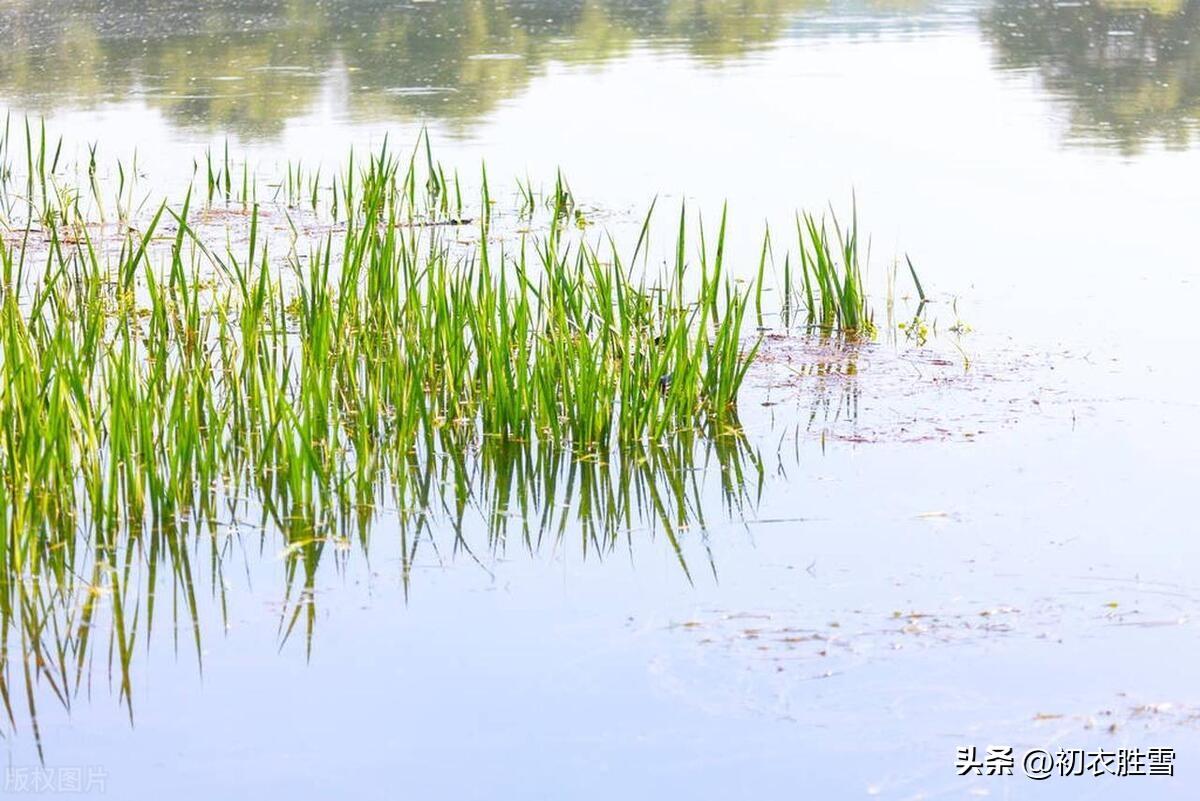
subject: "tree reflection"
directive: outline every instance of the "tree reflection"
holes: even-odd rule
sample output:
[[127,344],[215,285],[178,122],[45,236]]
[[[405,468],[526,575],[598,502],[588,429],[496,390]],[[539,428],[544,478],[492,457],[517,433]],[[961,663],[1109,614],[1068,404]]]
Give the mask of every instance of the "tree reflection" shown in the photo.
[[32,110],[47,110],[63,103],[91,106],[139,95],[178,125],[256,136],[276,135],[287,120],[312,110],[324,96],[333,96],[353,117],[372,118],[400,115],[434,117],[462,125],[523,88],[549,60],[584,63],[612,59],[639,45],[677,50],[716,64],[771,43],[781,35],[792,13],[825,0],[463,0],[405,5],[377,0],[226,0],[198,5],[175,0],[97,0],[74,2],[19,0],[0,9],[0,33],[7,45],[0,53],[0,84],[11,102]]
[[1200,2],[1196,0],[1094,0],[1070,3],[1047,0],[1003,0],[982,16],[983,33],[995,43],[1000,67],[1012,70],[1036,70],[1050,91],[1070,102],[1072,137],[1112,144],[1128,155],[1136,153],[1151,141],[1171,147],[1185,148],[1195,137],[1200,119]]

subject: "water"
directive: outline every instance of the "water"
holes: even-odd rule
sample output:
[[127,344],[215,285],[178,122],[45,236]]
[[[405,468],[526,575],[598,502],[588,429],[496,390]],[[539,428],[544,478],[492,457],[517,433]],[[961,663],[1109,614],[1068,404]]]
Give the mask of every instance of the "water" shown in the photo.
[[[1200,6],[1196,3],[690,3],[629,1],[604,3],[215,3],[7,3],[0,12],[0,92],[13,115],[43,115],[77,161],[94,140],[113,158],[137,155],[148,185],[173,193],[205,150],[229,143],[267,175],[292,159],[335,164],[350,146],[409,141],[425,126],[449,162],[547,183],[562,165],[577,193],[620,226],[658,194],[672,206],[682,198],[714,215],[728,200],[739,269],[752,276],[762,221],[786,231],[792,209],[857,203],[878,270],[907,251],[938,296],[938,362],[871,349],[810,421],[819,384],[787,371],[785,342],[752,377],[743,415],[763,473],[750,469],[748,501],[730,508],[713,460],[667,473],[694,477],[674,539],[650,516],[614,539],[589,539],[578,486],[565,525],[489,538],[486,492],[457,535],[444,515],[413,554],[394,517],[320,565],[291,635],[285,634],[298,597],[277,542],[247,530],[224,542],[217,581],[205,546],[193,555],[203,671],[197,666],[191,618],[163,577],[151,635],[138,637],[127,706],[101,642],[68,713],[43,683],[36,692],[46,766],[100,768],[110,798],[543,797],[960,797],[984,790],[1002,797],[1194,797],[1199,750],[1195,681],[1198,540],[1189,498],[1199,476],[1193,312],[1200,300],[1194,251],[1200,106]],[[956,746],[1177,748],[1177,778],[957,778]],[[3,743],[14,770],[39,764],[12,650],[8,678],[17,725]],[[965,375],[946,328],[961,318],[975,330],[961,341],[973,368]]]

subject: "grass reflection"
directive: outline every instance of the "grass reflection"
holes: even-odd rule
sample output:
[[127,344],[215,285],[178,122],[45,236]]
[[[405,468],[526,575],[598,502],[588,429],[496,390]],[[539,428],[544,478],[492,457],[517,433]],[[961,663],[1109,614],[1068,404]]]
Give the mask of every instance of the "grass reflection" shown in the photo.
[[577,549],[578,559],[604,559],[624,549],[632,556],[635,543],[663,538],[689,581],[696,566],[688,555],[699,548],[706,569],[716,572],[705,534],[709,514],[720,509],[722,519],[740,518],[757,505],[763,482],[763,460],[738,430],[712,433],[682,432],[665,440],[581,456],[557,446],[487,440],[443,442],[433,452],[417,451],[406,457],[401,472],[373,486],[369,497],[342,491],[328,510],[216,488],[208,501],[175,515],[150,518],[145,525],[112,527],[86,517],[75,521],[75,536],[59,538],[36,559],[19,560],[10,549],[0,549],[0,692],[11,729],[18,737],[23,729],[41,746],[39,703],[50,702],[68,708],[106,682],[133,722],[135,714],[134,676],[139,657],[152,647],[169,647],[203,671],[203,637],[219,636],[228,622],[227,584],[236,580],[235,553],[284,554],[278,633],[281,646],[299,636],[311,656],[318,617],[318,578],[342,569],[350,557],[366,558],[381,536],[399,553],[404,592],[410,593],[414,568],[427,561],[487,565],[496,558]]

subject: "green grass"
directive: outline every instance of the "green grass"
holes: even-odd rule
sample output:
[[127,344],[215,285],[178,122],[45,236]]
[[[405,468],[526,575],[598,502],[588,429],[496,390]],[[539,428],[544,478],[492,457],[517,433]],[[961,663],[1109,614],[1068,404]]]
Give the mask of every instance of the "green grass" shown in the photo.
[[[740,338],[748,295],[723,276],[722,241],[694,267],[682,262],[657,272],[644,269],[652,215],[626,258],[609,237],[587,237],[574,199],[560,175],[538,233],[496,239],[486,172],[477,214],[463,213],[460,183],[432,161],[399,158],[385,147],[323,185],[296,165],[283,185],[290,206],[328,194],[327,223],[308,252],[273,252],[255,181],[224,157],[204,165],[201,188],[177,203],[148,207],[131,185],[137,170],[117,169],[115,201],[105,202],[92,148],[84,191],[74,191],[55,164],[60,147],[47,148],[45,133],[28,130],[25,188],[5,170],[0,270],[0,612],[5,643],[1,696],[15,726],[11,654],[18,654],[31,718],[36,723],[33,686],[45,682],[67,706],[82,680],[98,608],[107,612],[109,668],[132,715],[129,667],[139,632],[155,615],[154,571],[165,569],[200,650],[192,560],[201,541],[216,549],[216,526],[240,521],[239,501],[251,498],[263,527],[279,532],[288,554],[289,619],[280,622],[285,639],[312,605],[300,602],[327,544],[357,529],[364,539],[384,490],[405,518],[433,519],[430,507],[447,501],[445,482],[424,479],[416,465],[453,464],[450,500],[459,507],[491,485],[493,508],[508,507],[519,453],[541,453],[530,474],[548,482],[564,470],[587,482],[566,492],[587,494],[579,519],[597,547],[649,516],[668,533],[687,572],[675,533],[700,507],[684,495],[687,469],[662,459],[693,440],[738,442],[736,399],[755,349]],[[243,227],[217,239],[203,221],[209,207],[229,213],[244,208]],[[152,577],[146,590],[130,577],[133,564],[147,565]],[[615,460],[626,468],[601,482],[595,471]],[[474,453],[491,454],[475,477],[467,468]],[[457,234],[471,216],[476,238],[463,245]],[[554,504],[554,490],[540,485],[536,498]],[[116,208],[115,223],[104,226],[105,208]],[[689,249],[681,221],[678,252]]]
[[[700,292],[688,294],[684,261],[660,281],[632,268],[645,237],[627,260],[606,239],[594,244],[564,236],[568,195],[560,183],[546,234],[497,245],[483,232],[469,252],[456,251],[433,226],[413,224],[445,212],[414,207],[413,171],[383,150],[339,185],[347,228],[337,237],[330,231],[308,256],[273,259],[261,235],[258,205],[247,212],[248,240],[242,249],[208,247],[192,222],[191,194],[176,208],[163,205],[124,244],[112,264],[101,261],[86,224],[60,225],[59,213],[39,214],[49,241],[37,278],[29,280],[27,246],[0,244],[0,342],[0,431],[4,444],[0,478],[22,508],[11,517],[35,525],[68,515],[77,504],[73,487],[80,481],[89,519],[187,504],[219,475],[253,475],[269,483],[268,494],[282,503],[327,501],[330,492],[376,459],[395,460],[446,428],[469,430],[489,439],[560,442],[578,452],[664,437],[679,429],[736,424],[736,397],[755,349],[740,338],[748,297],[722,275],[723,229],[713,262],[703,253],[698,263]],[[153,258],[170,223],[170,251]],[[51,497],[19,501],[34,486]],[[682,215],[677,251],[687,248]]]
[[[116,224],[106,226],[95,149],[90,147],[86,187],[75,190],[56,168],[63,147],[26,123],[24,197],[13,189],[23,183],[6,165],[0,175],[6,235],[0,242],[0,477],[3,558],[19,572],[42,546],[69,541],[81,522],[108,532],[154,524],[187,509],[215,516],[219,493],[254,492],[277,520],[335,508],[349,491],[365,498],[419,447],[431,452],[451,437],[555,445],[581,457],[664,440],[684,432],[738,430],[737,400],[760,343],[747,335],[749,305],[761,327],[766,266],[774,261],[769,233],[764,239],[756,278],[744,286],[731,281],[726,252],[727,217],[723,211],[714,236],[681,206],[668,259],[650,266],[654,203],[628,253],[603,233],[594,235],[563,175],[545,195],[519,183],[518,220],[534,233],[497,235],[486,170],[481,172],[478,210],[464,209],[460,178],[435,161],[425,136],[406,158],[384,147],[327,180],[292,163],[276,188],[287,200],[281,212],[295,233],[294,211],[309,208],[310,247],[273,250],[251,170],[210,156],[179,203],[148,205],[127,183],[138,171],[117,169]],[[784,255],[783,318],[855,338],[873,335],[855,212],[848,227],[806,214],[796,216],[797,256]],[[242,215],[234,233],[204,224],[212,208]]]
[[808,213],[797,214],[795,222],[798,268],[789,253],[785,260],[783,313],[786,319],[800,321],[801,310],[805,325],[827,332],[836,332],[850,336],[873,337],[876,329],[865,285],[865,272],[861,255],[856,205],[852,210],[850,226],[843,228],[834,214],[827,220]]
[[[107,637],[108,669],[132,715],[130,660],[155,619],[155,586],[169,581],[173,613],[201,651],[194,562],[208,560],[212,595],[222,597],[217,527],[250,519],[277,535],[287,556],[283,640],[303,621],[311,644],[313,579],[325,549],[356,534],[365,549],[379,507],[397,509],[404,549],[436,528],[454,530],[459,544],[466,509],[481,509],[493,548],[516,536],[529,547],[577,528],[586,549],[610,549],[620,534],[644,527],[664,533],[690,579],[677,532],[705,522],[694,477],[696,453],[713,455],[731,514],[763,472],[740,430],[737,399],[760,345],[746,316],[750,306],[762,327],[764,282],[774,255],[767,235],[754,281],[738,284],[728,262],[725,212],[714,233],[684,207],[662,236],[653,202],[627,251],[609,233],[595,230],[561,173],[548,193],[518,182],[511,212],[495,197],[481,168],[477,204],[466,203],[460,175],[435,161],[426,136],[405,156],[383,147],[334,174],[293,162],[261,203],[258,178],[227,153],[207,154],[177,202],[150,203],[133,164],[104,181],[95,148],[89,148],[85,174],[62,169],[62,142],[26,123],[23,172],[8,166],[14,140],[8,122],[0,143],[0,619],[3,641],[0,699],[15,726],[13,688],[22,685],[35,727],[34,686],[45,682],[66,706],[82,685],[95,637]],[[783,320],[856,338],[872,335],[855,214],[848,229],[807,215],[797,216],[798,255],[784,255]]]

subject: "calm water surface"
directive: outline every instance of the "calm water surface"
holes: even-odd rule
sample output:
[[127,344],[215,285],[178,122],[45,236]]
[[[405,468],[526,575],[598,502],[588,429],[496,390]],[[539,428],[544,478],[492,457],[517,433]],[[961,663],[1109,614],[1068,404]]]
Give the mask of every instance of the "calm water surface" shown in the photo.
[[[42,115],[78,160],[93,141],[112,158],[137,156],[147,187],[174,194],[207,148],[230,148],[270,175],[291,159],[336,164],[351,147],[410,141],[426,127],[446,160],[472,170],[486,156],[492,174],[550,180],[561,165],[578,195],[613,220],[633,219],[655,194],[712,211],[728,200],[739,269],[752,276],[763,221],[785,230],[793,209],[857,203],[879,269],[907,251],[938,296],[942,329],[961,318],[975,330],[962,341],[973,369],[947,366],[870,349],[854,377],[834,382],[827,404],[775,360],[761,366],[745,401],[750,455],[719,458],[701,449],[651,475],[672,513],[613,522],[592,491],[634,469],[555,465],[559,494],[548,495],[544,471],[519,480],[511,466],[481,476],[468,511],[442,510],[415,549],[396,514],[297,584],[276,541],[234,527],[194,555],[197,616],[180,609],[178,583],[158,577],[159,612],[137,642],[127,703],[102,643],[67,710],[47,685],[35,687],[46,766],[101,768],[111,798],[783,798],[928,797],[1195,798],[1200,788],[1200,695],[1193,676],[1200,651],[1200,544],[1192,501],[1200,474],[1194,315],[1200,296],[1195,230],[1200,204],[1200,3],[1190,0],[1075,2],[845,2],[620,0],[613,2],[9,2],[0,5],[0,96],[14,118]],[[956,778],[956,746],[1177,748],[1177,778]],[[15,769],[39,764],[22,697],[14,694],[16,730],[4,733],[5,759]],[[487,483],[529,492],[533,508],[563,511],[547,524]],[[17,661],[8,684],[23,695]]]

